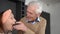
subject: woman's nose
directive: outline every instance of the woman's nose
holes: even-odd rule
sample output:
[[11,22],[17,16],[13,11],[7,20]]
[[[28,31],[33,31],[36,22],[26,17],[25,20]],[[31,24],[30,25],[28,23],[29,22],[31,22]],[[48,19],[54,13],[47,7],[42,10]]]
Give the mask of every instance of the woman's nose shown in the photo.
[[13,20],[16,21],[16,19]]
[[13,22],[14,25],[16,21],[14,18],[13,20],[14,24]]

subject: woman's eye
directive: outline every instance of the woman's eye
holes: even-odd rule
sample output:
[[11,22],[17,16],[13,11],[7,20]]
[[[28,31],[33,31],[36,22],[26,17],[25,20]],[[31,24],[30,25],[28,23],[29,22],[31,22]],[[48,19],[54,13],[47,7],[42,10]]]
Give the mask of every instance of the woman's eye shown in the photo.
[[13,19],[12,16],[11,19]]
[[13,17],[10,18],[13,19]]
[[12,19],[12,18],[11,17],[11,19]]

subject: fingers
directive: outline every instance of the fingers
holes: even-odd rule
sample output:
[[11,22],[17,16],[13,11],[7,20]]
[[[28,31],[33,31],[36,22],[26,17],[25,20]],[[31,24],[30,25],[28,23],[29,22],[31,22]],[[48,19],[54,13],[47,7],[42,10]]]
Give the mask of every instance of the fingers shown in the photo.
[[17,25],[12,27],[15,27],[13,28],[19,30],[23,30],[23,26],[19,25]]
[[12,27],[15,29],[18,30],[26,31],[27,27],[25,26],[23,22],[20,21],[15,23],[19,24]]
[[18,23],[22,23],[20,20],[19,22],[15,22]]

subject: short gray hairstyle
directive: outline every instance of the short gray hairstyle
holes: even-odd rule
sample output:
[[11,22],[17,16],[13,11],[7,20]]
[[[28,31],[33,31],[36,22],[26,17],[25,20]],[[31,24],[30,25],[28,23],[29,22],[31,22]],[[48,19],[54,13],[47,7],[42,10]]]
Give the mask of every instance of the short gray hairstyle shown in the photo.
[[28,6],[31,5],[38,4],[38,8],[36,10],[37,15],[38,13],[42,13],[42,2],[34,1],[30,2],[29,2]]

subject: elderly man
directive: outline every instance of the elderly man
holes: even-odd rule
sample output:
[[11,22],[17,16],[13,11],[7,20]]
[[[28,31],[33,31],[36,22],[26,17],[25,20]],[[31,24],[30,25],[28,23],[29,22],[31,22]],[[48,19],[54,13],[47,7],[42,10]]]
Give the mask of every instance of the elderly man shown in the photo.
[[40,2],[33,1],[29,3],[27,9],[27,15],[23,18],[20,20],[19,25],[14,26],[15,29],[23,31],[24,33],[19,32],[19,34],[45,34],[46,24],[46,19],[44,19],[44,18],[40,16],[42,12],[42,4],[38,3]]

